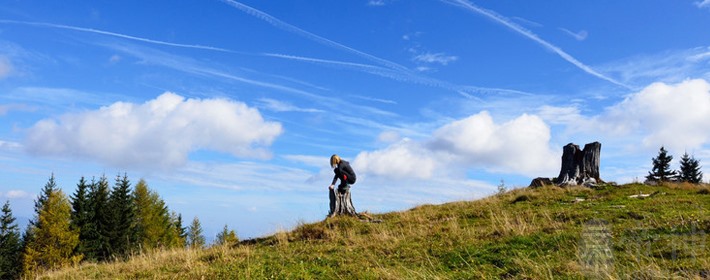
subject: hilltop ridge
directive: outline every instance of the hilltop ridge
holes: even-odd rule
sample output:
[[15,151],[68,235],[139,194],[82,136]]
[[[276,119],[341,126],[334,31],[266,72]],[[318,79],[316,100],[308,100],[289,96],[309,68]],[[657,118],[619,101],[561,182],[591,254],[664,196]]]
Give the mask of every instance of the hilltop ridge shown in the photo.
[[440,205],[422,205],[406,211],[372,215],[383,223],[369,223],[348,217],[338,217],[310,224],[301,224],[291,231],[280,232],[268,237],[244,241],[232,246],[217,246],[203,250],[181,250],[159,251],[136,256],[124,262],[89,264],[44,274],[39,278],[48,279],[106,278],[117,279],[139,278],[168,279],[437,279],[490,279],[503,278],[526,279],[575,278],[677,278],[704,279],[710,275],[710,251],[708,247],[710,192],[707,186],[680,184],[657,186],[628,184],[619,186],[603,185],[595,189],[582,187],[562,188],[551,186],[539,188],[521,188],[478,200],[454,202]]

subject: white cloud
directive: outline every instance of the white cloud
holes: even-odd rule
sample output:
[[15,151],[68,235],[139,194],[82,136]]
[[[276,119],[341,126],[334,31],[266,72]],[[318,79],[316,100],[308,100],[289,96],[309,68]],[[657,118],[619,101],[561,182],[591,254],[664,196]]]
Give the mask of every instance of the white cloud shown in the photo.
[[0,56],[0,80],[6,78],[11,75],[13,71],[13,67],[9,59],[4,56]]
[[433,176],[436,165],[436,161],[426,148],[413,141],[406,139],[402,140],[384,149],[370,152],[363,152],[358,155],[354,161],[353,167],[360,172],[381,176],[395,178],[413,178],[428,179]]
[[260,107],[269,110],[277,112],[300,112],[315,113],[324,112],[323,110],[311,108],[301,108],[286,102],[268,98],[263,98],[259,100],[261,102]]
[[0,192],[0,197],[3,197],[9,199],[17,199],[32,198],[33,194],[27,192],[22,190],[10,190],[4,193]]
[[385,1],[383,0],[371,0],[366,4],[369,6],[382,6],[386,5]]
[[259,111],[240,102],[224,99],[189,99],[167,92],[154,99],[141,104],[117,102],[96,110],[62,115],[57,119],[46,119],[38,122],[28,130],[25,146],[29,152],[42,155],[77,156],[93,159],[103,163],[124,167],[134,165],[169,168],[184,164],[189,153],[198,150],[209,150],[228,153],[240,157],[268,158],[271,154],[264,148],[283,132],[279,123],[265,121]]
[[710,0],[702,0],[704,1],[699,1],[695,2],[695,5],[700,8],[710,8]]
[[664,144],[667,148],[679,151],[687,149],[699,148],[710,141],[710,98],[710,82],[700,79],[682,81],[677,84],[655,83],[628,97],[621,102],[608,108],[605,113],[593,119],[594,126],[593,130],[599,129],[610,134],[635,135],[640,135],[642,146],[649,148],[657,148]]
[[582,30],[578,32],[573,32],[567,29],[563,28],[558,28],[558,29],[571,36],[575,39],[579,41],[582,41],[586,39],[588,35],[588,33],[586,30]]
[[380,133],[377,139],[379,142],[388,143],[393,143],[401,140],[402,138],[400,134],[398,132],[394,131],[385,131],[381,133]]
[[459,176],[454,173],[468,169],[482,169],[487,171],[526,175],[533,177],[554,173],[557,167],[559,155],[551,150],[549,145],[550,129],[539,117],[531,115],[522,115],[510,121],[500,124],[495,123],[488,112],[484,111],[478,114],[446,124],[435,131],[428,139],[419,142],[407,139],[395,143],[384,149],[370,152],[363,152],[355,159],[355,167],[369,174],[394,178],[408,177],[426,179],[443,176],[448,178]]
[[22,148],[22,146],[21,144],[16,142],[12,142],[4,141],[0,140],[0,150],[17,150],[21,148]]
[[423,63],[437,63],[442,65],[446,65],[451,62],[458,60],[458,56],[447,55],[444,53],[430,53],[426,53],[417,55],[412,59],[415,61]]
[[433,149],[443,151],[472,167],[482,168],[491,171],[537,176],[554,172],[559,155],[551,150],[549,145],[550,135],[550,128],[537,116],[524,114],[510,121],[500,124],[496,124],[488,112],[484,111],[480,113],[461,120],[455,121],[441,128],[434,132],[434,139],[430,145]]

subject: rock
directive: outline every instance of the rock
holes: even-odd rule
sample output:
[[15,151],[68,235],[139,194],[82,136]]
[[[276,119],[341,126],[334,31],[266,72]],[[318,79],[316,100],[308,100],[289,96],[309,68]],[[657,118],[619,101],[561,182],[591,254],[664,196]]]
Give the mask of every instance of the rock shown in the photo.
[[554,184],[550,178],[539,177],[534,179],[533,179],[530,184],[529,187],[535,188],[542,187],[548,185],[554,185]]

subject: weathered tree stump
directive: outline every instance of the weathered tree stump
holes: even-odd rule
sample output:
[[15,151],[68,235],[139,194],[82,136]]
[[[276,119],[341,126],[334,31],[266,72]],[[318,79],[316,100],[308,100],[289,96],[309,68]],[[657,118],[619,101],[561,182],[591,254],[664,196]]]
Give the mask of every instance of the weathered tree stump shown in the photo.
[[597,142],[593,142],[585,145],[584,149],[580,150],[579,146],[572,143],[570,143],[563,147],[563,152],[560,172],[554,183],[561,186],[582,185],[600,183],[602,182],[599,172],[600,156],[601,143]]
[[358,217],[358,214],[355,209],[352,202],[349,188],[339,188],[329,189],[330,203],[330,212],[328,215],[328,217],[339,215],[346,215]]

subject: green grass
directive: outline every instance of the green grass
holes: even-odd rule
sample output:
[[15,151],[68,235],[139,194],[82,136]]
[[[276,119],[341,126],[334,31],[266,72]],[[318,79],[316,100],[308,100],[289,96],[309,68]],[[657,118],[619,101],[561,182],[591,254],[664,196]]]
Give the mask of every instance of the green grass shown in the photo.
[[[652,186],[630,184],[619,186],[606,185],[596,189],[547,187],[535,189],[519,189],[480,200],[421,206],[407,211],[373,215],[380,223],[370,223],[347,217],[339,217],[312,224],[303,224],[289,232],[281,232],[262,239],[245,241],[235,246],[214,247],[204,250],[182,250],[162,251],[136,256],[125,262],[101,264],[86,264],[44,274],[41,278],[78,279],[92,278],[133,279],[412,279],[591,279],[702,279],[710,276],[710,252],[707,235],[710,230],[710,195],[706,187],[688,185]],[[643,199],[628,197],[640,193],[654,195]]]

